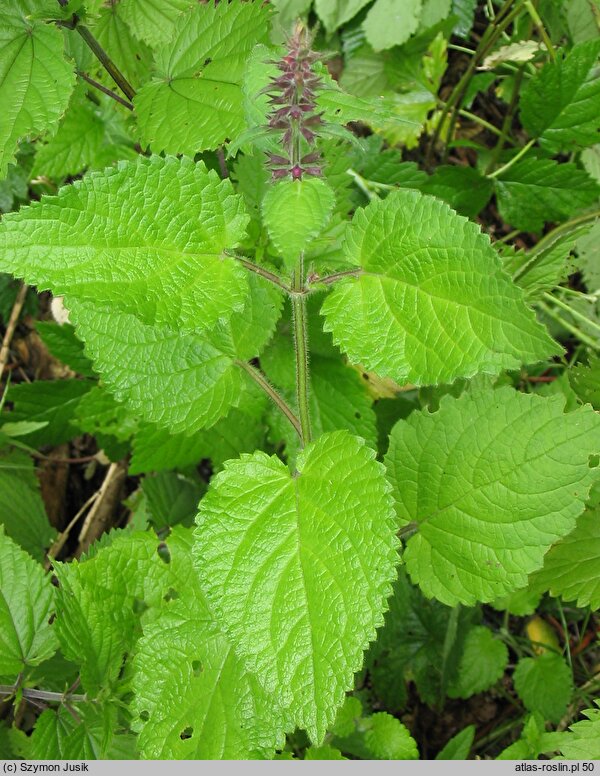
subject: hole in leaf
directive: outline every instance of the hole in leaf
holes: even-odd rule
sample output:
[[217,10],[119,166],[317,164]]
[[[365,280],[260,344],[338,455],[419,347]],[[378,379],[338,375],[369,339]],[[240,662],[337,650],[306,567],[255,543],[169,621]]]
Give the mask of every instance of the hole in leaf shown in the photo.
[[212,61],[213,60],[209,57],[204,61],[203,66],[203,67],[207,67]]
[[192,668],[194,676],[200,676],[204,669],[201,661],[199,660],[196,660],[192,661]]
[[186,740],[191,738],[193,734],[193,727],[192,727],[187,726],[184,730],[183,729],[179,736],[181,740]]
[[175,599],[179,598],[179,593],[175,589],[171,587],[164,596],[163,599],[166,603],[172,600],[177,600]]
[[135,598],[133,602],[132,609],[133,613],[137,615],[143,614],[149,607],[147,603],[142,599]]
[[140,714],[139,716],[142,721],[148,721],[150,717],[150,715],[148,711],[147,710],[143,710]]
[[589,459],[589,467],[592,468],[597,468],[600,464],[600,455],[591,455]]
[[360,419],[361,417],[361,413],[357,411],[356,413],[355,411],[355,417],[356,419]]
[[48,620],[48,625],[52,625],[54,621],[56,616],[55,613],[53,613]]
[[60,587],[60,583],[57,577],[53,574],[50,579],[52,585],[58,588]]
[[157,548],[157,553],[162,561],[168,565],[171,561],[171,557],[169,549],[165,542],[160,542]]

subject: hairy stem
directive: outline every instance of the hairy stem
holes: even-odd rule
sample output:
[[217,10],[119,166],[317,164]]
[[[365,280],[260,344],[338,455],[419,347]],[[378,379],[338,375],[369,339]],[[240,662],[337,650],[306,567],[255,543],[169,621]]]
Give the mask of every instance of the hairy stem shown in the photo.
[[[74,14],[72,28],[76,30],[96,57],[101,63],[115,83],[125,95],[129,101],[133,100],[136,93],[134,89],[100,44],[87,27],[79,22],[78,16]],[[68,4],[68,0],[58,0],[59,5],[63,7]]]
[[311,429],[309,405],[309,382],[307,321],[306,298],[304,286],[304,278],[303,253],[301,255],[298,265],[294,272],[292,286],[294,293],[291,298],[292,304],[294,331],[294,344],[296,363],[296,381],[297,399],[301,428],[301,438],[304,446],[311,441]]
[[[19,690],[24,698],[30,700],[39,700],[51,702],[63,702],[67,701],[76,702],[83,702],[88,700],[87,695],[62,693],[26,688]],[[12,696],[20,689],[16,686],[4,685],[0,685],[0,696]]]
[[235,360],[236,365],[243,369],[251,378],[266,394],[274,403],[285,416],[294,428],[301,440],[302,438],[302,431],[300,422],[298,418],[283,398],[269,382],[260,370],[248,363],[240,360]]
[[279,287],[287,293],[290,293],[291,289],[278,275],[261,266],[254,263],[243,257],[236,254],[235,252],[226,250],[225,254],[235,259],[247,269],[247,270],[259,275],[275,285]]
[[333,284],[339,280],[349,277],[356,277],[361,274],[362,270],[361,268],[355,268],[347,270],[341,271],[321,278],[317,278],[314,282],[314,285],[318,285],[322,284],[329,285]]
[[81,78],[96,89],[100,91],[128,109],[129,110],[133,111],[134,107],[130,102],[121,97],[113,91],[90,77],[87,73],[78,70],[77,73]]

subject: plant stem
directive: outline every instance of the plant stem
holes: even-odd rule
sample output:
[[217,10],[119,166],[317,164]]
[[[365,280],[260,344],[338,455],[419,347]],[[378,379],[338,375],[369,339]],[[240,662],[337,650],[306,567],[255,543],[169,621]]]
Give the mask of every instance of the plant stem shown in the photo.
[[16,329],[19,317],[25,302],[28,290],[28,286],[23,283],[15,299],[0,349],[0,380],[3,374],[9,354],[11,342]]
[[522,66],[517,71],[514,81],[512,96],[509,106],[503,120],[501,130],[501,135],[492,151],[489,162],[486,169],[486,174],[491,172],[495,166],[505,144],[505,139],[508,135],[512,125],[514,113],[518,105],[520,88],[524,73],[524,67]]
[[589,318],[555,296],[547,292],[544,292],[543,296],[546,301],[553,303],[573,316],[588,325],[596,329],[600,332],[600,325],[593,320]]
[[[22,688],[20,691],[24,699],[39,700],[54,702],[63,702],[67,701],[78,702],[84,702],[88,700],[87,695],[62,693],[26,688]],[[20,688],[8,685],[0,685],[0,696],[10,696],[15,694]]]
[[550,244],[563,232],[567,232],[581,224],[600,218],[600,210],[595,210],[572,219],[561,224],[551,231],[542,237],[536,246],[536,253],[539,253],[546,245],[546,243]]
[[487,176],[489,178],[495,178],[499,176],[505,172],[509,169],[529,151],[536,141],[536,138],[532,138],[527,144],[520,149],[521,150],[505,164]]
[[581,342],[586,344],[593,349],[600,352],[600,341],[595,341],[578,328],[567,321],[563,318],[551,308],[543,302],[539,301],[537,305],[546,315],[554,320],[567,330],[579,338]]
[[296,383],[297,399],[301,428],[301,440],[304,447],[311,441],[311,430],[309,406],[308,338],[307,323],[306,296],[304,292],[304,269],[303,254],[301,254],[298,265],[293,274],[292,288],[295,293],[291,296],[294,331],[294,344],[296,363]]
[[[370,184],[372,184],[351,168],[349,168],[346,173],[350,175],[358,187],[370,201],[378,198],[378,194],[375,192]],[[389,188],[395,188],[390,186]]]
[[356,268],[338,272],[322,278],[319,278],[313,282],[317,286],[321,284],[330,285],[342,279],[349,277],[356,277],[361,274],[362,270],[361,268]]
[[289,421],[302,441],[302,431],[300,421],[292,410],[283,398],[268,381],[264,375],[257,368],[246,362],[239,360],[235,360],[236,365],[243,369],[259,386],[281,411]]
[[113,91],[93,79],[84,72],[78,70],[77,73],[80,77],[96,89],[110,97],[129,110],[133,111],[134,107],[131,103],[121,97]]
[[[76,30],[106,70],[112,79],[130,101],[132,101],[136,93],[123,74],[110,58],[100,44],[87,27],[79,23],[78,15],[74,15],[72,28]],[[68,4],[68,0],[58,0],[59,5],[63,7]]]
[[291,288],[276,274],[259,265],[256,264],[243,257],[236,254],[232,251],[225,250],[225,254],[239,261],[246,269],[259,275],[275,285],[279,287],[287,293],[291,293]]
[[549,53],[550,57],[553,62],[556,62],[556,52],[547,32],[545,28],[544,24],[531,0],[525,0],[525,7],[538,31]]

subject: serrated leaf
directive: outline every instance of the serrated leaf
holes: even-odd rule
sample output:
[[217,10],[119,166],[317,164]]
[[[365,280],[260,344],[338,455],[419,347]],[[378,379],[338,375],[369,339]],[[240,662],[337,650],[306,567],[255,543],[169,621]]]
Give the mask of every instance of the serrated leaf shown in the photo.
[[[414,413],[394,427],[386,460],[400,520],[419,529],[408,541],[404,557],[409,574],[428,596],[434,596],[446,604],[487,602],[526,586],[527,575],[540,568],[549,548],[573,529],[598,472],[589,466],[589,456],[599,452],[600,418],[588,406],[564,415],[564,397],[543,398],[519,393],[508,387],[476,390],[457,398],[444,397],[436,414]],[[547,490],[552,490],[552,506],[548,505]]]
[[398,720],[391,715],[384,712],[380,712],[370,716],[370,726],[365,735],[365,743],[375,759],[390,760],[415,760],[419,759],[417,744],[406,727]]
[[589,365],[579,364],[569,370],[569,380],[573,389],[581,401],[585,403],[590,403],[595,409],[600,410],[600,357],[596,356],[591,356]]
[[41,566],[11,540],[0,526],[0,677],[14,683],[26,667],[38,665],[53,655],[57,646],[55,634],[49,623],[54,606],[52,584]]
[[403,44],[418,28],[421,10],[422,0],[377,0],[369,11],[363,25],[367,40],[376,52]]
[[508,663],[508,651],[506,645],[494,636],[488,628],[482,626],[471,629],[467,635],[459,663],[457,676],[449,685],[447,693],[450,698],[466,698],[489,689],[501,678]]
[[197,6],[178,20],[178,33],[169,43],[158,50],[155,56],[156,70],[153,80],[141,88],[134,100],[142,142],[158,152],[194,154],[202,150],[213,149],[243,131],[245,127],[241,88],[246,61],[254,46],[267,41],[269,29],[269,8],[259,2]]
[[167,540],[170,554],[167,601],[160,615],[144,626],[144,634],[136,646],[132,683],[134,695],[132,706],[140,750],[146,758],[208,759],[232,759],[270,756],[275,748],[282,746],[285,723],[275,699],[267,694],[247,671],[216,623],[207,606],[193,566],[190,533],[177,528]]
[[[600,708],[590,708],[581,713],[588,719],[576,723],[570,726],[568,735],[564,736],[560,749],[565,758],[573,760],[600,760]],[[600,700],[594,700],[595,706],[600,707]]]
[[454,209],[461,214],[471,218],[475,218],[488,202],[493,190],[492,182],[474,168],[457,166],[447,166],[441,165],[419,188],[425,193],[438,197],[446,202]]
[[37,380],[31,383],[16,384],[10,387],[7,397],[13,404],[13,409],[7,417],[11,422],[28,421],[47,423],[47,424],[30,434],[24,440],[29,446],[48,445],[58,445],[73,438],[77,433],[70,423],[76,416],[78,405],[94,385],[90,382],[73,379],[68,380]]
[[[103,2],[103,7],[99,9],[98,18],[94,22],[92,29],[94,35],[105,51],[109,52],[112,60],[134,88],[138,88],[148,80],[152,61],[152,53],[150,48],[142,42],[137,40],[134,36],[125,20],[121,3],[115,3],[107,6]],[[103,68],[98,68],[98,76],[110,88],[114,88],[114,83],[110,77]]]
[[598,58],[600,51],[600,40],[578,43],[564,58],[560,58],[555,62],[548,62],[534,78],[529,79],[522,92],[520,100],[521,119],[525,128],[531,136],[539,137],[541,145],[554,152],[569,151],[598,142],[600,126],[600,82],[597,76]]
[[551,159],[531,159],[518,162],[495,180],[498,207],[503,220],[523,231],[541,231],[545,223],[551,221],[562,221],[594,203],[600,193],[600,187],[587,173],[571,163],[559,163]]
[[48,142],[38,145],[31,177],[44,176],[57,179],[81,173],[93,164],[102,147],[104,140],[104,125],[97,111],[97,106],[85,97],[80,97],[72,101],[55,134]]
[[46,551],[54,539],[56,532],[49,523],[39,489],[39,483],[35,475],[32,459],[20,451],[0,451],[0,522],[8,536],[37,560],[42,561]]
[[[192,434],[200,429],[210,427],[239,403],[249,379],[239,365],[238,359],[254,358],[272,335],[281,305],[281,294],[274,288],[263,289],[267,282],[258,278],[250,281],[251,293],[242,312],[217,326],[212,332],[183,335],[166,328],[144,325],[134,316],[81,304],[76,306],[71,303],[71,314],[78,327],[78,333],[86,344],[86,352],[94,361],[95,367],[117,399],[125,404],[133,415],[175,433]],[[166,404],[165,396],[174,398]]]
[[158,532],[166,527],[181,524],[188,526],[192,526],[197,511],[198,503],[206,488],[205,484],[201,480],[172,471],[165,471],[153,476],[146,476],[142,482],[142,489],[147,501],[147,507],[152,527]]
[[135,435],[133,443],[133,454],[129,470],[130,474],[185,467],[196,465],[203,459],[210,459],[213,471],[218,471],[226,460],[237,457],[243,453],[249,453],[264,445],[265,429],[262,418],[267,408],[267,399],[263,393],[249,385],[242,395],[239,406],[233,408],[207,431],[199,431],[190,436],[183,433],[174,435],[163,429],[149,424],[143,424]]
[[73,326],[69,324],[61,324],[51,321],[36,321],[36,329],[44,344],[53,356],[81,375],[91,378],[95,376],[90,360],[85,357],[83,343],[77,338]]
[[31,750],[29,755],[31,759],[50,760],[94,760],[106,759],[113,736],[113,731],[117,724],[115,708],[105,704],[78,704],[73,711],[62,705],[56,710],[48,709],[41,714],[37,721],[30,740]]
[[360,277],[339,283],[325,301],[322,310],[326,320],[325,327],[352,361],[400,383],[433,384],[452,381],[459,376],[469,377],[479,372],[497,373],[504,368],[516,368],[523,362],[539,361],[559,350],[525,305],[522,293],[501,271],[498,257],[476,225],[457,215],[445,203],[414,191],[402,190],[357,212],[346,234],[345,252],[350,264],[357,266]]
[[592,610],[600,609],[600,509],[585,511],[578,519],[575,529],[559,543],[553,546],[544,558],[544,568],[533,576],[531,583],[534,589],[542,592],[547,590],[555,597],[561,597],[566,601],[576,601],[578,607],[590,606]]
[[66,108],[75,82],[73,67],[63,57],[63,38],[61,32],[53,26],[27,18],[17,2],[10,0],[0,12],[0,102],[3,107],[0,117],[0,180],[6,176],[8,164],[14,160],[19,139],[33,134],[51,131]]
[[573,693],[573,680],[570,668],[562,657],[555,653],[545,653],[537,658],[522,658],[517,665],[513,677],[514,685],[517,692],[527,709],[533,712],[539,712],[544,719],[557,724],[565,713]]
[[162,0],[158,3],[154,0],[122,0],[120,11],[121,16],[137,38],[154,47],[167,43],[174,35],[177,29],[178,17],[193,4],[193,0]]
[[213,326],[219,319],[243,307],[247,291],[246,271],[233,259],[225,257],[224,250],[235,246],[242,238],[247,219],[241,198],[234,193],[230,181],[220,181],[216,173],[188,159],[139,158],[136,162],[120,163],[120,167],[93,174],[62,189],[57,197],[48,197],[3,219],[0,231],[1,269],[9,271],[41,289],[51,289],[54,294],[65,294],[67,306],[71,300],[106,304],[151,324],[155,322],[189,331]]
[[196,551],[201,582],[214,612],[250,669],[268,690],[277,690],[277,697],[288,706],[295,725],[306,729],[312,741],[319,744],[335,717],[335,712],[362,661],[362,653],[380,625],[397,559],[391,503],[375,454],[360,440],[343,431],[322,436],[299,455],[295,477],[278,459],[259,452],[227,463],[223,472],[214,479],[199,508]]
[[305,178],[301,180],[283,180],[269,187],[262,202],[262,215],[270,237],[288,267],[293,268],[298,261],[301,253],[307,250],[313,239],[319,235],[328,223],[335,201],[335,194],[325,181],[318,178]]

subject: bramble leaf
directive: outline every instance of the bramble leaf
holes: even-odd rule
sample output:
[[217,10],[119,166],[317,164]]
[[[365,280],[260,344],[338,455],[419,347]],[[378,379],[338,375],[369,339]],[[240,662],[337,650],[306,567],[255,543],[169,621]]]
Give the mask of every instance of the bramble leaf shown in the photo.
[[56,637],[53,629],[48,622],[54,607],[53,590],[50,580],[40,565],[10,539],[0,526],[0,677],[14,682],[26,667],[38,665],[53,655],[57,646]]
[[267,42],[269,30],[269,9],[262,2],[255,2],[197,6],[178,19],[176,36],[155,54],[156,71],[153,80],[140,89],[134,101],[142,142],[150,146],[153,151],[192,155],[203,150],[216,148],[245,129],[241,88],[247,58],[257,44]]
[[531,136],[540,137],[540,144],[553,152],[566,152],[597,143],[599,139],[600,123],[600,82],[597,76],[598,59],[600,52],[600,40],[592,40],[575,45],[569,53],[555,62],[548,62],[524,87],[520,99],[521,119],[525,128]]
[[559,350],[524,303],[522,293],[501,270],[498,257],[476,225],[457,215],[441,201],[414,191],[401,190],[357,212],[346,234],[345,251],[349,262],[359,268],[359,277],[339,284],[324,302],[322,311],[326,319],[325,327],[352,361],[400,383],[429,384],[452,381],[457,377],[469,377],[479,372],[497,373],[504,368],[516,368],[523,362],[541,360]]
[[[511,388],[473,390],[457,399],[445,396],[437,413],[413,413],[394,427],[386,460],[400,520],[419,529],[417,534],[408,539],[404,557],[409,574],[428,596],[434,596],[446,604],[487,602],[526,586],[528,574],[542,567],[544,555],[554,543],[572,531],[597,474],[587,459],[600,451],[599,435],[600,417],[587,406],[564,415],[564,397],[543,398],[516,392]],[[552,492],[552,501],[547,500],[548,489]]]
[[9,163],[14,161],[18,141],[25,136],[52,131],[68,104],[75,82],[73,66],[65,60],[63,53],[64,44],[61,32],[53,26],[27,18],[15,0],[8,0],[0,12],[0,105],[0,180],[5,178]]
[[518,162],[496,179],[496,192],[499,210],[503,219],[513,226],[523,231],[540,231],[545,223],[551,221],[561,221],[594,203],[600,194],[600,187],[587,173],[571,163],[559,163],[551,159],[537,159],[533,158]]
[[224,471],[214,478],[208,493],[200,504],[196,548],[201,584],[218,619],[251,672],[288,707],[294,725],[306,729],[312,741],[319,744],[352,682],[353,673],[361,666],[362,653],[381,624],[397,561],[392,503],[375,454],[360,440],[343,431],[324,435],[301,452],[297,462],[298,473],[293,476],[281,461],[260,451],[226,463]]
[[10,272],[43,289],[66,295],[67,307],[72,299],[111,307],[134,315],[145,323],[158,323],[188,331],[212,327],[219,319],[243,308],[248,288],[245,270],[233,259],[225,257],[224,250],[235,246],[242,239],[247,219],[241,198],[234,193],[230,181],[220,181],[217,174],[188,159],[139,158],[136,162],[121,163],[118,168],[92,174],[62,189],[56,197],[48,197],[3,219],[0,229],[0,269]]

